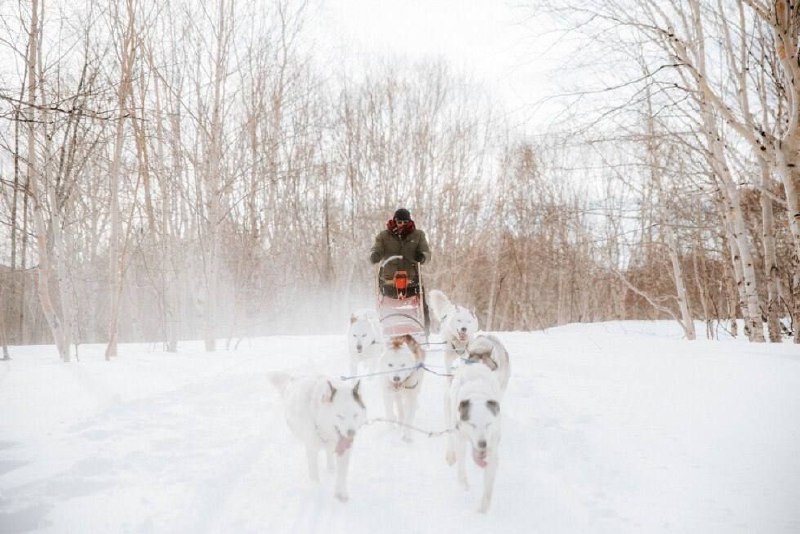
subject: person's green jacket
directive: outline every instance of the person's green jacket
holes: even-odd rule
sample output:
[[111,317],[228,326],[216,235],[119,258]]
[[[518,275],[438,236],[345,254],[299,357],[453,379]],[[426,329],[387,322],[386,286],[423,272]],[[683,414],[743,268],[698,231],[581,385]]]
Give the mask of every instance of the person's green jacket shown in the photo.
[[396,270],[406,270],[410,280],[417,280],[416,264],[430,260],[431,254],[425,233],[421,230],[415,229],[404,236],[396,235],[387,229],[380,232],[376,237],[370,252],[370,261],[376,264],[392,256],[402,256],[403,260],[397,260],[390,262],[384,267],[382,275],[384,280],[391,280]]

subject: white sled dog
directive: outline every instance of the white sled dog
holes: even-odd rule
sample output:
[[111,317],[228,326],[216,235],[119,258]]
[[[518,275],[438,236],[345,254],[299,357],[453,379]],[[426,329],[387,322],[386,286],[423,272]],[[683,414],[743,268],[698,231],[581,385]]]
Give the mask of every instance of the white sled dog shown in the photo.
[[476,334],[479,328],[478,320],[473,312],[461,306],[452,303],[445,293],[439,290],[432,290],[427,293],[428,305],[433,315],[440,324],[439,332],[447,346],[444,354],[446,373],[450,373],[452,369],[452,363],[460,356],[465,356],[466,347],[469,342]]
[[310,479],[319,482],[318,454],[321,449],[326,452],[329,470],[333,469],[333,455],[336,459],[336,474],[335,497],[344,503],[348,500],[347,483],[347,475],[352,444],[357,430],[365,422],[366,412],[365,406],[359,394],[360,380],[353,385],[333,381],[321,376],[293,378],[281,373],[274,373],[269,377],[272,382],[283,394],[286,420],[290,429],[305,445]]
[[467,363],[483,363],[491,370],[498,381],[502,392],[506,390],[510,375],[510,366],[508,352],[501,342],[496,336],[487,334],[480,334],[470,341],[467,347]]
[[405,441],[411,441],[410,426],[413,422],[417,407],[419,393],[423,384],[424,373],[420,366],[424,361],[425,353],[411,335],[405,335],[393,338],[381,357],[380,364],[380,371],[382,375],[382,386],[385,409],[387,419],[400,423],[402,427],[402,436]]
[[370,372],[374,371],[385,346],[382,335],[378,315],[375,310],[363,309],[352,313],[348,330],[348,344],[350,359],[350,372],[352,377],[357,374],[359,364],[364,364]]
[[468,488],[466,469],[466,446],[470,445],[472,458],[477,465],[484,470],[484,489],[478,512],[486,513],[490,507],[495,479],[498,466],[498,449],[501,433],[499,384],[486,365],[462,365],[455,370],[455,375],[446,394],[445,411],[448,428],[456,429],[448,435],[446,458],[447,464],[457,463],[458,478],[464,489]]

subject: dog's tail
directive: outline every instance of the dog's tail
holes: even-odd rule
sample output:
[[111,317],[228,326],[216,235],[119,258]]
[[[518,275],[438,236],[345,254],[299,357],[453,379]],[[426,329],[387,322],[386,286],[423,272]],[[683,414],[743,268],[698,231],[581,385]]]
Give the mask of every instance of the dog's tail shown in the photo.
[[271,372],[267,375],[272,385],[282,394],[284,393],[288,385],[291,380],[291,376],[285,373],[281,372]]
[[426,292],[426,297],[428,305],[434,317],[437,321],[441,321],[446,316],[448,312],[453,306],[446,294],[439,290],[434,289]]

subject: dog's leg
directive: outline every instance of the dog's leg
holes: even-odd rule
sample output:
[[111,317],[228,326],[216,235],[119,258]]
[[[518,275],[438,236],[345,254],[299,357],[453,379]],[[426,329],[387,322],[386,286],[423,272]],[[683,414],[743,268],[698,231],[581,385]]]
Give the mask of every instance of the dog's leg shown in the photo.
[[411,402],[412,396],[409,391],[400,390],[396,404],[398,412],[398,419],[401,423],[401,436],[403,441],[408,442],[412,441],[409,425],[411,424]]
[[[447,441],[446,455],[445,457],[447,464],[452,466],[456,462],[455,449],[455,433],[459,431],[453,428],[448,432]],[[448,425],[453,424],[453,417],[451,411],[450,395],[446,391],[444,398],[444,406],[445,420]]]
[[394,413],[394,395],[388,388],[384,388],[383,397],[385,409],[385,416],[387,420],[396,422],[397,420]]
[[458,475],[458,479],[462,487],[467,490],[469,486],[466,471],[466,457],[467,439],[463,436],[459,434],[459,435],[456,439],[455,451]]
[[447,438],[448,442],[446,452],[446,460],[447,464],[452,466],[456,462],[455,443],[456,440],[452,433]]
[[334,455],[332,449],[325,447],[327,471],[330,473],[333,473],[335,468]]
[[[457,356],[455,352],[448,348],[446,349],[444,354],[445,372],[448,375],[452,375],[452,364],[455,360]],[[450,376],[448,380],[452,381],[452,376]]]
[[350,452],[351,452],[348,448],[342,455],[337,455],[336,466],[336,484],[335,497],[342,502],[347,502],[349,498],[347,491],[347,475],[349,466]]
[[308,464],[309,474],[310,479],[315,482],[319,482],[318,459],[318,448],[306,445],[306,452]]
[[401,402],[403,417],[404,424],[403,429],[403,435],[402,439],[406,442],[411,443],[413,439],[410,426],[412,425],[414,417],[416,405],[416,397],[412,394],[407,393],[404,397]]
[[498,466],[498,456],[496,452],[491,452],[487,460],[487,464],[484,470],[484,489],[480,507],[478,508],[478,512],[483,513],[487,512],[491,503],[494,483]]

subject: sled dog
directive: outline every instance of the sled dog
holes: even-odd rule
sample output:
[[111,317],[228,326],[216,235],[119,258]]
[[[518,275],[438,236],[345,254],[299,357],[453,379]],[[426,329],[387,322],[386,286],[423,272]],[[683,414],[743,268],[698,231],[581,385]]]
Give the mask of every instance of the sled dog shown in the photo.
[[498,465],[498,447],[501,433],[500,408],[500,393],[498,381],[492,376],[492,372],[486,365],[462,365],[455,370],[455,374],[446,395],[445,411],[448,428],[455,428],[448,436],[446,460],[449,465],[457,463],[458,479],[465,490],[468,486],[466,471],[466,447],[470,446],[472,459],[484,472],[484,485],[482,498],[478,511],[485,514],[489,509]]
[[459,357],[465,357],[466,347],[469,342],[476,334],[479,328],[477,317],[472,311],[452,303],[445,293],[439,290],[432,290],[427,293],[428,306],[439,323],[439,332],[443,340],[447,344],[444,355],[446,371],[449,375],[452,369],[452,363]]
[[374,371],[385,345],[383,339],[377,312],[373,310],[365,309],[352,313],[348,330],[348,342],[350,361],[350,373],[352,377],[357,374],[359,364],[364,364],[370,372]]
[[309,476],[314,481],[319,481],[318,460],[318,452],[323,449],[326,453],[329,471],[333,469],[333,459],[335,454],[336,467],[335,497],[344,503],[348,500],[347,477],[352,444],[357,430],[365,422],[366,410],[359,393],[360,380],[352,384],[335,382],[322,376],[295,378],[279,373],[275,373],[270,376],[271,381],[283,394],[286,421],[292,433],[304,443],[308,464]]
[[411,335],[407,335],[394,337],[384,351],[380,360],[380,370],[382,378],[382,387],[386,418],[400,423],[402,427],[402,436],[405,441],[411,441],[410,426],[413,422],[418,402],[418,398],[425,372],[419,367],[424,361],[425,353]]
[[466,363],[483,363],[492,371],[500,386],[501,392],[505,393],[510,375],[510,368],[508,352],[498,338],[494,335],[480,334],[470,341],[467,347]]

